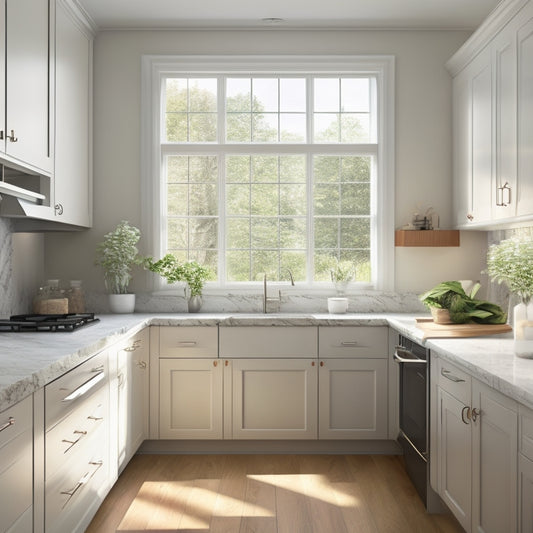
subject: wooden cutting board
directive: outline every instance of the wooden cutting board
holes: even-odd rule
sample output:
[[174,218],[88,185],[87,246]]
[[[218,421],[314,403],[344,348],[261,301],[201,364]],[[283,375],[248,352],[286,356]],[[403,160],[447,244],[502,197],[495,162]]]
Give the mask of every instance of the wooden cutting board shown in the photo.
[[416,318],[417,327],[424,332],[423,339],[432,338],[459,338],[483,336],[497,334],[506,333],[512,331],[512,327],[507,324],[499,324],[495,325],[487,324],[438,324],[434,323],[432,318]]

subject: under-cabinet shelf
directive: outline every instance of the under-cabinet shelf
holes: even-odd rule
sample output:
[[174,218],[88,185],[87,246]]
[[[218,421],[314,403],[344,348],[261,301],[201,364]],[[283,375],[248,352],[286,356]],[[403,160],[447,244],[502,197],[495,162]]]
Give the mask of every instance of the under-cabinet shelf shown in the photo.
[[459,230],[396,230],[395,235],[395,246],[408,247],[456,247],[460,246],[460,235]]

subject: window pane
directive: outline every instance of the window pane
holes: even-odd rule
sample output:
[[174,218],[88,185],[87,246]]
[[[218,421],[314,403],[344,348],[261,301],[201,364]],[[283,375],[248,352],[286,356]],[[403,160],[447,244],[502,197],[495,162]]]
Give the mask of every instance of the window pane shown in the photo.
[[338,235],[339,231],[338,224],[338,219],[334,218],[322,218],[316,217],[314,223],[314,232],[315,236],[314,243],[315,248],[339,248],[339,243]]
[[370,157],[342,157],[341,181],[346,182],[370,182],[371,176],[370,177],[371,161]]
[[370,112],[369,85],[369,78],[345,78],[341,80],[341,110],[345,112]]
[[306,185],[284,185],[279,186],[280,200],[280,207],[279,211],[281,215],[299,215],[303,216],[307,213],[306,190]]
[[368,218],[349,218],[347,219],[341,219],[341,239],[340,248],[370,248],[370,223]]
[[226,254],[226,270],[227,280],[231,282],[239,282],[248,281],[251,279],[250,274],[250,252],[248,251],[228,251]]
[[166,158],[167,172],[167,179],[168,183],[173,183],[188,182],[188,156],[169,156]]
[[226,186],[226,213],[229,215],[249,215],[251,210],[250,205],[250,189],[248,185],[237,185],[231,184]]
[[303,114],[296,114],[282,113],[280,116],[280,141],[285,142],[304,142],[306,138],[306,116]]
[[259,182],[278,183],[278,174],[279,170],[278,168],[279,160],[278,156],[253,156],[251,160],[252,168],[252,176],[251,178],[253,182]]
[[191,218],[189,221],[189,246],[192,248],[203,248],[201,249],[217,248],[217,218]]
[[187,142],[188,126],[188,115],[185,113],[180,113],[168,112],[165,117],[166,123],[166,142]]
[[339,176],[341,165],[341,158],[336,156],[316,156],[313,158],[314,164],[314,183],[335,182],[335,183],[339,180]]
[[252,249],[272,248],[277,250],[278,246],[278,223],[276,219],[270,218],[255,218],[251,220],[251,243]]
[[288,280],[288,274],[285,269],[290,269],[295,281],[305,281],[307,277],[307,268],[306,253],[303,251],[282,251],[280,253],[280,272],[279,279]]
[[188,249],[188,224],[186,218],[169,218],[167,224],[167,229],[168,233],[167,238],[167,249]]
[[340,210],[339,197],[339,186],[336,184],[316,184],[314,187],[314,211],[315,215],[334,215],[338,214]]
[[361,143],[370,142],[370,132],[369,115],[366,114],[345,113],[341,115],[341,142],[346,143]]
[[251,114],[245,113],[232,113],[226,115],[226,137],[229,142],[251,142]]
[[193,112],[216,113],[217,109],[217,79],[189,79],[189,100],[188,111]]
[[279,267],[279,251],[253,250],[251,254],[252,263],[251,280],[263,281],[263,275],[266,273],[268,280],[277,279]]
[[250,245],[250,226],[248,218],[231,218],[227,220],[226,245],[228,249],[237,249],[242,248],[249,251]]
[[252,79],[252,110],[255,112],[278,112],[278,79],[260,78]]
[[211,215],[217,212],[218,203],[217,188],[215,184],[195,184],[189,186],[189,215],[194,216]]
[[280,232],[280,249],[299,249],[304,250],[307,248],[306,237],[306,219],[288,218],[284,218],[280,220],[279,230]]
[[292,78],[280,78],[280,112],[297,112],[304,113],[306,110],[306,80],[302,78],[290,79]]
[[277,215],[279,211],[279,195],[278,186],[274,184],[257,184],[251,186],[251,213],[255,215]]
[[340,90],[338,78],[317,78],[314,82],[314,112],[332,112],[336,113],[340,110],[339,95]]
[[226,81],[226,109],[230,112],[251,112],[251,80],[248,78],[228,78]]
[[226,183],[245,183],[250,181],[250,166],[251,158],[248,156],[226,156]]
[[273,114],[263,113],[261,114],[254,114],[252,118],[253,140],[255,142],[278,142],[278,114]]
[[319,114],[315,113],[314,118],[314,141],[328,143],[335,142],[339,142],[340,131],[339,116],[338,114]]
[[370,184],[342,184],[341,189],[341,206],[340,213],[343,215],[370,215]]
[[170,184],[167,189],[167,211],[168,215],[188,215],[188,189],[187,185],[180,185]]
[[371,282],[371,273],[370,250],[345,250],[341,252],[340,261],[349,261],[355,264],[356,272],[356,281],[367,282]]
[[216,114],[210,113],[197,113],[189,115],[189,142],[212,142],[216,141],[217,129],[217,118]]
[[216,156],[189,156],[189,182],[208,182],[216,184],[218,181],[218,164]]
[[290,182],[306,183],[306,160],[305,156],[299,155],[287,155],[279,157],[279,163],[280,181],[285,183]]
[[182,112],[186,113],[188,109],[187,102],[187,79],[176,79],[172,78],[166,80],[165,90],[166,94],[166,112]]

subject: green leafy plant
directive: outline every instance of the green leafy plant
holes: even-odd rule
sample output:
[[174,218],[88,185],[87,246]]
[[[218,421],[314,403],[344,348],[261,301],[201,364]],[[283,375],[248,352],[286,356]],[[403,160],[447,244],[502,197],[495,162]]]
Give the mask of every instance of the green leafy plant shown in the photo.
[[480,287],[479,283],[476,284],[468,296],[459,281],[447,281],[439,284],[430,290],[420,296],[420,300],[427,306],[436,308],[449,310],[450,318],[453,323],[464,323],[471,322],[491,324],[504,324],[507,319],[506,313],[496,304],[487,301],[475,299],[475,296]]
[[107,290],[114,294],[126,294],[128,291],[128,285],[132,278],[131,270],[134,265],[139,263],[140,258],[136,245],[140,238],[141,233],[139,229],[130,225],[128,221],[121,221],[113,231],[106,234],[102,242],[97,245],[95,264],[101,266],[104,271],[104,282]]
[[520,237],[513,237],[490,246],[487,255],[487,272],[493,281],[506,284],[511,292],[516,294],[527,304],[533,295],[533,240]]
[[210,278],[211,272],[208,268],[201,265],[195,261],[188,261],[181,264],[173,254],[166,254],[164,257],[156,261],[151,257],[147,257],[143,259],[143,263],[144,267],[166,279],[168,284],[179,282],[184,282],[188,285],[190,293],[190,297],[201,295],[206,281]]
[[338,282],[347,282],[351,281],[355,278],[356,272],[355,264],[349,261],[340,261],[337,259],[335,259],[335,263],[331,266],[330,271],[331,280],[335,283]]

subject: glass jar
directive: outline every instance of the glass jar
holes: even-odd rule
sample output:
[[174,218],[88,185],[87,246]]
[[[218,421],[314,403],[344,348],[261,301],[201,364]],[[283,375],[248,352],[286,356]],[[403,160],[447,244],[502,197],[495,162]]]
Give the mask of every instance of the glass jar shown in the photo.
[[68,312],[75,314],[85,313],[85,300],[84,293],[82,287],[82,281],[78,280],[70,280],[70,287],[67,292],[68,304]]

